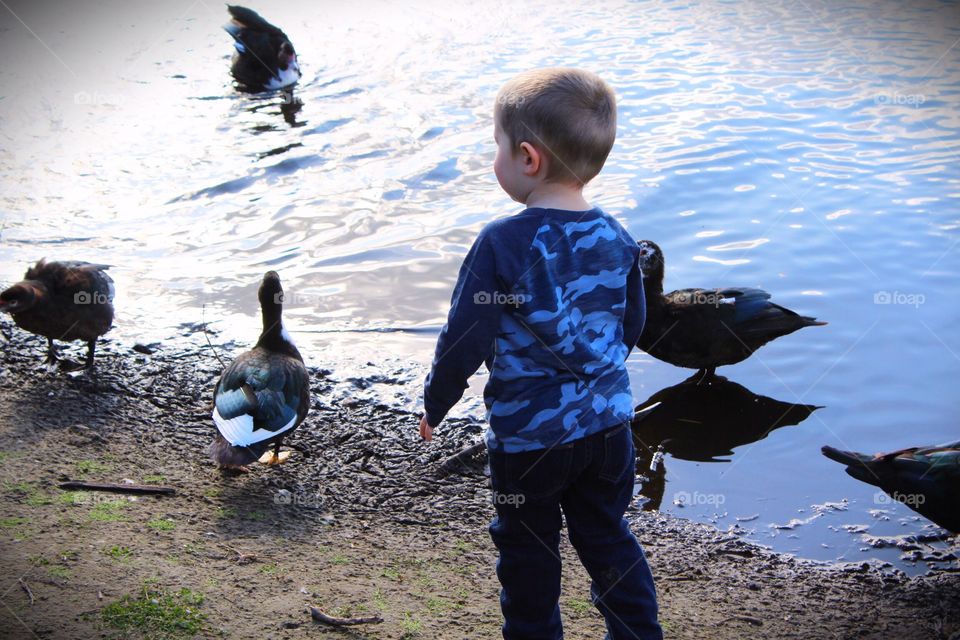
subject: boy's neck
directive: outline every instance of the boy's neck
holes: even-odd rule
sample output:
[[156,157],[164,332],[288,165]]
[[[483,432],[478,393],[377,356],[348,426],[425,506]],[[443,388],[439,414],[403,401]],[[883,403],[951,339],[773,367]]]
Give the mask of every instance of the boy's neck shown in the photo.
[[585,211],[592,208],[582,195],[582,186],[577,186],[566,183],[554,182],[540,182],[528,195],[524,203],[529,208],[544,208],[577,211]]

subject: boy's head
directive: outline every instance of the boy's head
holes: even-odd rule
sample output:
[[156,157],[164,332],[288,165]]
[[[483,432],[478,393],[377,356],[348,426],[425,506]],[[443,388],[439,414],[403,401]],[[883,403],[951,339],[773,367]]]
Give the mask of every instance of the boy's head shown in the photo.
[[495,125],[501,149],[508,148],[513,155],[525,153],[524,144],[531,145],[546,164],[544,177],[547,181],[568,183],[580,188],[599,173],[614,143],[616,131],[616,101],[612,90],[596,73],[568,68],[545,68],[522,73],[506,83],[498,94],[494,112]]

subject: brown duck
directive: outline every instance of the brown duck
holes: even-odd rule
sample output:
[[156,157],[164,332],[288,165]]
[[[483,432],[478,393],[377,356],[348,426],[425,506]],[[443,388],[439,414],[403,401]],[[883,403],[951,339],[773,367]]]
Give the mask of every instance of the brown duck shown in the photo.
[[114,289],[113,281],[105,272],[108,266],[76,261],[48,262],[42,259],[25,272],[24,279],[0,293],[0,310],[11,314],[15,323],[27,331],[48,338],[47,364],[53,365],[58,360],[54,340],[69,341],[82,340],[88,343],[88,351],[85,366],[89,369],[93,364],[96,340],[111,328],[114,315],[113,303]]

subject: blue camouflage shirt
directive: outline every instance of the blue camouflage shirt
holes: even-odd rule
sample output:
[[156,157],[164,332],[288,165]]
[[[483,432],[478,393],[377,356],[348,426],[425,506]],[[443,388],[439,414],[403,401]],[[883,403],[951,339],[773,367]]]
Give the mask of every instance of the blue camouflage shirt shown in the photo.
[[642,277],[638,265],[639,246],[616,220],[596,207],[586,212],[530,208],[515,215],[493,221],[482,230],[463,262],[454,291],[447,321],[440,334],[432,367],[425,384],[424,401],[428,423],[436,426],[462,396],[470,376],[485,362],[491,374],[484,391],[488,422],[487,446],[495,451],[516,452],[541,449],[578,439],[630,420],[634,409],[625,359],[640,337],[645,317]]

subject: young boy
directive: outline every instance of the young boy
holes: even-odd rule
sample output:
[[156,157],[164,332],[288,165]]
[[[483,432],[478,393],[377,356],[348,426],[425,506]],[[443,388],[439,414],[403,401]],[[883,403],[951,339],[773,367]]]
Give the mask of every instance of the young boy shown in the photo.
[[645,313],[637,244],[615,219],[584,201],[581,188],[600,171],[615,140],[616,108],[613,92],[596,74],[573,69],[541,69],[518,75],[500,90],[494,112],[497,153],[493,169],[504,192],[528,208],[520,213],[488,223],[464,260],[426,384],[420,434],[425,440],[463,394],[468,379],[484,361],[491,373],[484,394],[489,424],[487,439],[496,516],[489,529],[499,554],[504,639],[562,639],[559,605],[561,566],[559,551],[562,509],[571,541],[592,579],[592,600],[605,619],[612,640],[661,638],[653,579],[642,550],[623,517],[632,496],[636,458],[629,426],[633,405],[625,359],[641,334]]

